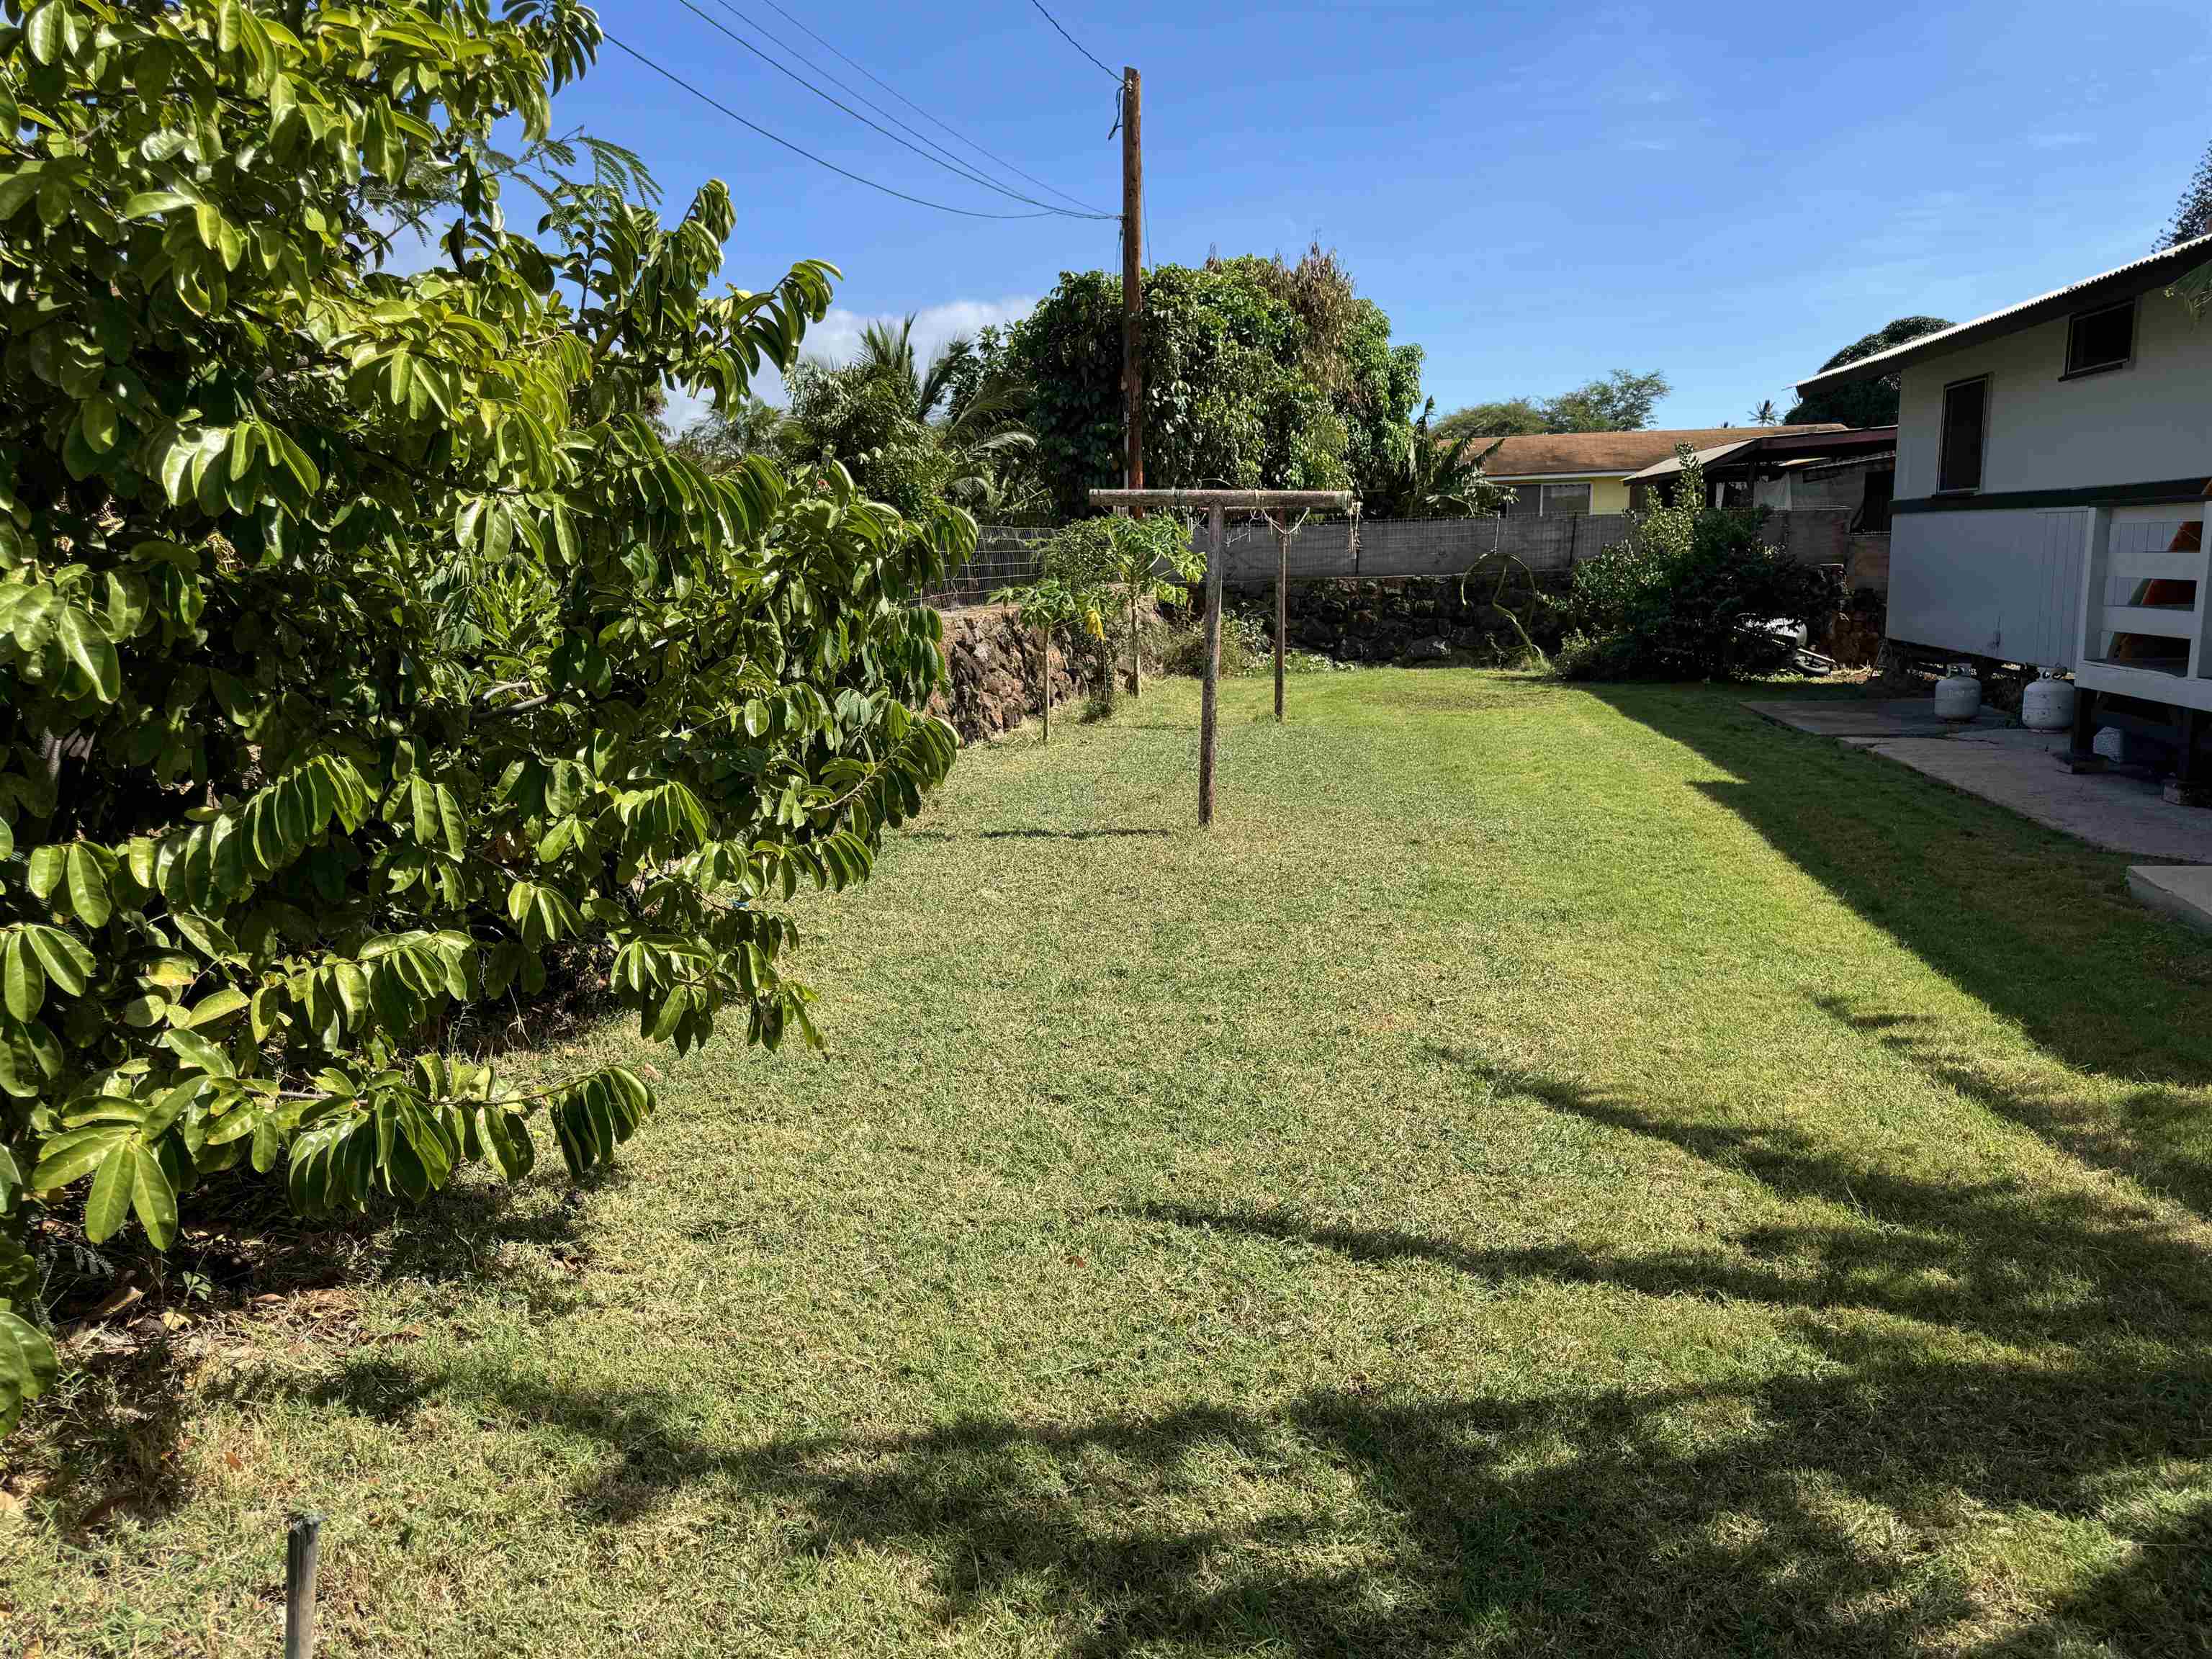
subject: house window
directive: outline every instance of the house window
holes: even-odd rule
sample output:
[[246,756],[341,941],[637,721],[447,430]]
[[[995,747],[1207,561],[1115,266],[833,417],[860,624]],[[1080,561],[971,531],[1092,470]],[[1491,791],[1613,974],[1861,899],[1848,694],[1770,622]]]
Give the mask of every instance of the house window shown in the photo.
[[1947,386],[1943,397],[1938,485],[1939,492],[1978,490],[1981,487],[1986,431],[1989,380],[1984,376]]
[[1568,483],[1547,483],[1543,486],[1542,514],[1547,517],[1571,514],[1587,514],[1591,509],[1592,485],[1585,482]]
[[2136,305],[2132,299],[2118,304],[2076,315],[2069,319],[2065,374],[2069,376],[2093,374],[2124,367],[2132,359]]

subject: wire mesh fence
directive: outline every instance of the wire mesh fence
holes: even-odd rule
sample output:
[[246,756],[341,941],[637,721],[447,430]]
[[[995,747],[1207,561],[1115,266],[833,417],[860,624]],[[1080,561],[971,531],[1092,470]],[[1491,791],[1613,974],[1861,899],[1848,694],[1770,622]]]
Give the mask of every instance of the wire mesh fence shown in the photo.
[[[1632,523],[1627,514],[1523,515],[1425,520],[1373,520],[1332,514],[1297,521],[1287,553],[1288,574],[1293,581],[1431,577],[1459,574],[1486,562],[1510,557],[1537,574],[1564,572],[1626,538]],[[927,599],[945,609],[986,603],[993,592],[1036,580],[1041,547],[1054,533],[1049,526],[983,526],[975,556]],[[1844,509],[1797,509],[1769,514],[1764,532],[1768,542],[1802,563],[1847,563],[1850,513]],[[1277,532],[1257,515],[1238,515],[1227,523],[1224,581],[1235,586],[1273,582],[1278,567]],[[1193,526],[1194,544],[1204,549],[1208,533],[1203,522]]]

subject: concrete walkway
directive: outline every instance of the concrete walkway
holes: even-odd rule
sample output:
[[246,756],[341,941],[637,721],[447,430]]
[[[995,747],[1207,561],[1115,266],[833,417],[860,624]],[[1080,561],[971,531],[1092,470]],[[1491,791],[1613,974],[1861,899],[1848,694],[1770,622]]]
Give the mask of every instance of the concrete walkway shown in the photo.
[[2212,811],[2169,805],[2154,783],[2125,773],[2069,774],[2053,758],[2069,746],[2067,733],[2039,733],[2012,726],[2007,716],[1985,710],[1971,726],[1954,727],[1935,720],[1932,698],[1901,700],[1822,701],[1746,700],[1744,707],[1786,726],[1869,750],[2098,847],[2165,863],[2212,865]]

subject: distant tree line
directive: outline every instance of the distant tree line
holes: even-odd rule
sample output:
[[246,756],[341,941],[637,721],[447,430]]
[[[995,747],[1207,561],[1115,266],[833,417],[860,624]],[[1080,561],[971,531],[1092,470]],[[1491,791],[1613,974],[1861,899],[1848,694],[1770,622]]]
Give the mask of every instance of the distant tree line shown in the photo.
[[[1421,390],[1422,349],[1395,341],[1389,315],[1362,295],[1335,253],[1315,246],[1293,264],[1277,257],[1212,258],[1200,266],[1161,265],[1146,273],[1143,307],[1146,483],[1155,486],[1352,489],[1376,514],[1491,511],[1498,495],[1479,480],[1479,447],[1437,458]],[[757,404],[695,424],[679,442],[687,453],[724,465],[756,453],[787,461],[842,460],[865,492],[913,514],[945,501],[986,516],[1032,513],[1073,518],[1088,511],[1088,491],[1123,483],[1122,301],[1117,272],[1068,272],[1025,319],[950,342],[927,365],[917,362],[908,323],[871,326],[850,362],[804,362],[788,378],[788,412]]]
[[1648,426],[1656,404],[1673,390],[1665,374],[1616,369],[1608,375],[1546,399],[1522,397],[1462,407],[1435,422],[1437,436],[1449,439],[1643,429]]

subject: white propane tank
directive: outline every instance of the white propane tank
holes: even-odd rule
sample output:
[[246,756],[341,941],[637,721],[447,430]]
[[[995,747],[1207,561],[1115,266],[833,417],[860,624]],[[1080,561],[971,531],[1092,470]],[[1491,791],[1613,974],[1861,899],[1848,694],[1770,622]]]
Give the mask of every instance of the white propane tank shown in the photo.
[[2071,728],[2077,699],[2074,683],[2060,677],[2057,669],[2041,669],[2038,679],[2024,688],[2021,713],[2023,724],[2031,731],[2057,732]]
[[1972,720],[1979,711],[1983,690],[1970,663],[1952,663],[1945,678],[1937,683],[1935,691],[1935,713],[1940,720],[1961,722]]

